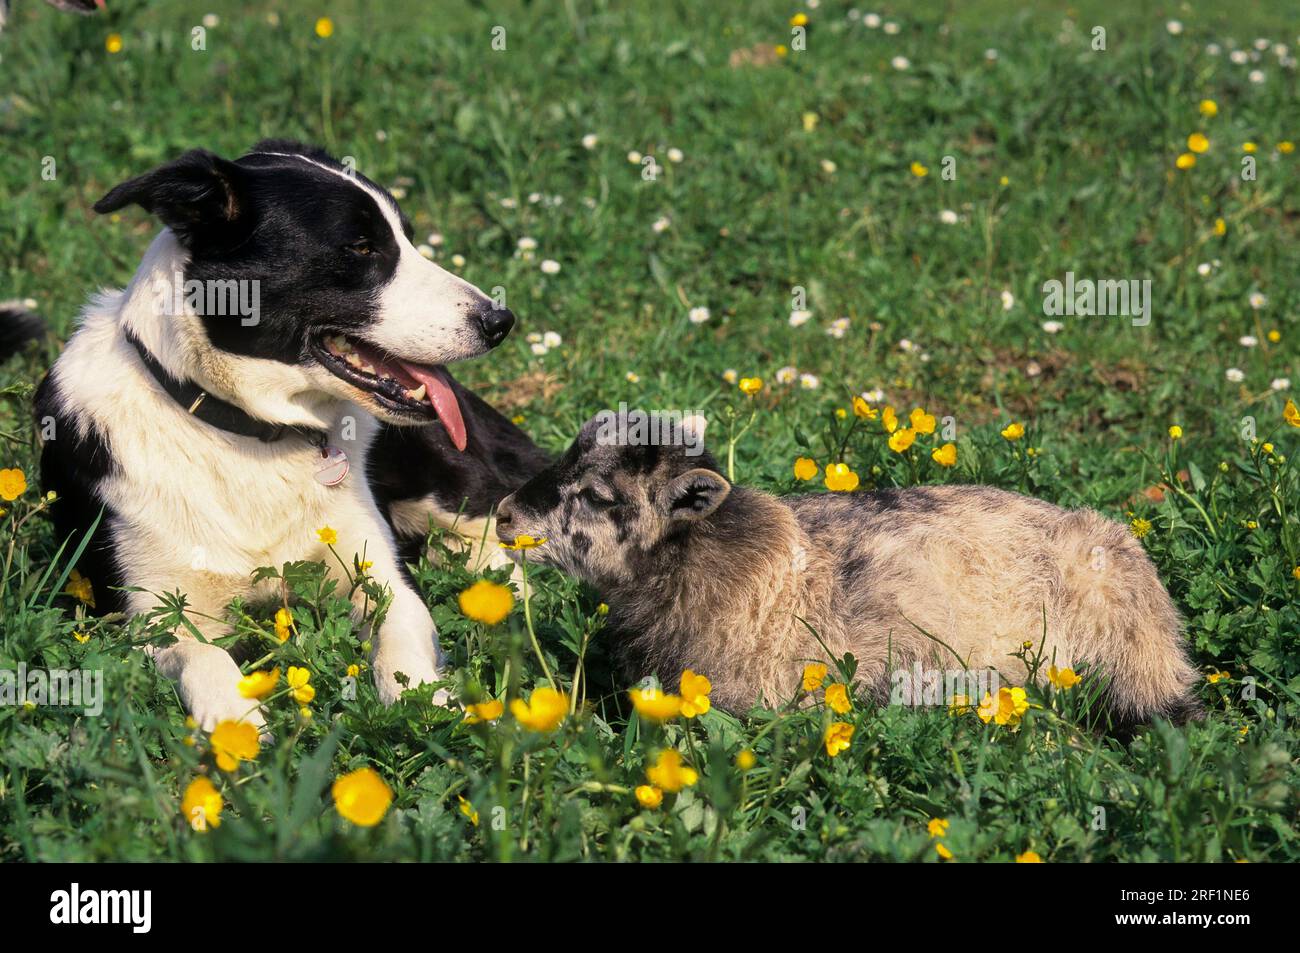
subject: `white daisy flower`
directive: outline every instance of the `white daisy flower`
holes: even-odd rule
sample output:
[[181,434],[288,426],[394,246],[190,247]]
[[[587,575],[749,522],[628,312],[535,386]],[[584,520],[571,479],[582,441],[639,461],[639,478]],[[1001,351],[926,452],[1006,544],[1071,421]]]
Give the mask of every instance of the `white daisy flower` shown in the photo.
[[831,322],[827,329],[827,334],[832,337],[838,339],[844,338],[850,326],[850,319],[847,317],[840,317]]
[[775,376],[776,383],[788,385],[792,383],[798,378],[798,373],[797,368],[791,366],[786,366],[777,370]]
[[1230,382],[1238,383],[1243,381],[1245,376],[1243,371],[1235,367],[1226,369],[1225,374],[1226,379]]
[[959,220],[958,214],[954,211],[949,209],[943,209],[939,214],[939,219],[943,224],[952,225],[957,224]]
[[906,70],[911,66],[910,61],[906,56],[898,55],[891,59],[891,66],[895,69],[901,71]]
[[431,245],[423,243],[417,246],[417,250],[420,255],[426,259],[433,260],[435,256],[435,250]]
[[388,135],[386,131],[382,129],[378,129],[375,133],[375,137],[377,141],[382,142],[387,141]]
[[1268,50],[1271,44],[1270,40],[1263,38],[1257,38],[1253,44],[1256,50],[1263,51]]
[[820,385],[820,380],[816,375],[809,373],[800,374],[799,382],[802,389],[809,390],[816,390]]
[[553,331],[548,331],[543,334],[542,339],[543,343],[549,348],[559,348],[562,344],[562,339],[561,335]]
[[863,18],[863,22],[868,28],[875,29],[881,26],[882,19],[877,13],[866,13]]
[[582,136],[581,143],[584,149],[591,150],[595,149],[599,142],[599,137],[594,133],[589,133]]
[[1042,369],[1038,362],[1032,360],[1025,366],[1025,375],[1028,377],[1036,377],[1042,375]]
[[1232,50],[1229,55],[1231,62],[1237,65],[1243,65],[1249,61],[1249,54],[1243,50]]
[[210,29],[218,26],[220,21],[219,15],[212,13],[207,13],[202,19],[203,26]]
[[1063,322],[1050,320],[1042,323],[1041,327],[1043,331],[1049,334],[1055,334],[1060,332],[1064,327]]
[[633,150],[627,153],[627,161],[632,164],[640,164],[644,156],[639,151]]
[[883,28],[883,33],[890,35],[898,35],[900,28],[897,22],[889,21],[884,23]]
[[1248,300],[1251,308],[1255,310],[1260,310],[1267,304],[1268,300],[1266,296],[1259,292],[1252,292],[1249,296]]
[[989,48],[984,51],[984,57],[986,61],[993,62],[998,60],[999,56],[999,51],[993,48]]
[[540,192],[531,192],[528,196],[528,202],[531,204],[536,204],[540,202],[543,196]]
[[732,368],[727,368],[721,375],[724,382],[734,385],[738,380],[738,372]]
[[394,199],[401,200],[406,197],[407,193],[405,188],[395,186],[389,190]]
[[820,163],[821,169],[827,174],[834,174],[837,170],[837,164],[833,161],[829,159],[822,159]]
[[651,225],[653,232],[658,233],[662,233],[671,227],[671,220],[665,216],[661,216]]
[[711,316],[709,308],[702,306],[698,306],[690,309],[688,315],[689,322],[693,324],[702,324],[708,321]]
[[466,260],[464,256],[460,254],[454,254],[451,258],[451,262],[454,268],[459,269],[464,267]]
[[529,343],[538,343],[542,342],[543,338],[542,334],[539,332],[530,332],[525,336],[525,340]]
[[521,251],[530,251],[535,250],[538,246],[538,242],[534,238],[527,236],[523,236],[517,240],[517,248]]
[[541,262],[539,267],[544,274],[553,275],[559,273],[561,269],[560,263],[551,259],[546,259]]
[[1204,277],[1210,275],[1212,271],[1212,265],[1206,261],[1197,265],[1197,270],[1198,274]]
[[1245,335],[1239,338],[1239,344],[1244,347],[1252,348],[1258,345],[1258,339],[1252,335]]
[[1275,378],[1270,384],[1270,388],[1274,391],[1281,391],[1289,389],[1291,385],[1290,378]]
[[436,248],[441,246],[444,241],[444,237],[441,233],[435,232],[430,232],[426,238],[426,242],[431,246]]
[[1169,34],[1177,36],[1183,33],[1184,28],[1182,23],[1177,20],[1169,20],[1166,24],[1166,29]]
[[500,206],[507,209],[513,209],[517,208],[518,203],[513,197],[505,197],[500,200]]
[[1251,83],[1258,84],[1265,82],[1265,73],[1261,70],[1251,70],[1247,77]]
[[875,389],[863,392],[860,396],[866,401],[871,404],[877,404],[885,402],[885,394],[881,388],[875,388]]
[[593,210],[597,207],[597,201],[594,197],[588,196],[582,199],[582,204],[587,208]]
[[630,383],[636,384],[640,381],[639,375],[632,371],[628,371],[625,376],[626,380]]
[[913,352],[917,350],[917,345],[909,339],[903,338],[898,343],[898,348],[903,351],[909,353]]
[[1219,44],[1215,43],[1210,43],[1206,46],[1205,51],[1208,55],[1217,56],[1221,54],[1222,50]]
[[799,327],[808,322],[812,317],[812,312],[807,310],[794,310],[790,312],[789,321],[790,327]]
[[1009,289],[1003,289],[1000,295],[1001,303],[1004,311],[1010,311],[1014,306],[1015,302],[1015,298]]
[[681,163],[684,159],[684,153],[679,149],[674,147],[667,150],[667,157],[670,162],[675,163]]
[[534,355],[540,356],[544,355],[549,351],[545,344],[537,342],[530,345],[531,350]]

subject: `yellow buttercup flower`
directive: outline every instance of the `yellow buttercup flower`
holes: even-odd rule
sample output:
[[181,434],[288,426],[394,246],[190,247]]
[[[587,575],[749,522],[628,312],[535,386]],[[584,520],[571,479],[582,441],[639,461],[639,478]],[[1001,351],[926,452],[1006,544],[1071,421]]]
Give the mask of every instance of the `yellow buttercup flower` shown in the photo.
[[360,674],[360,666],[354,663],[347,666],[345,673],[347,676],[355,678]]
[[393,792],[383,779],[371,767],[363,767],[335,779],[331,791],[336,809],[343,818],[358,826],[373,827],[382,820],[393,800]]
[[827,466],[824,481],[826,488],[834,492],[851,492],[857,488],[860,481],[858,475],[843,463],[835,463]]
[[121,35],[117,33],[111,33],[106,37],[105,44],[105,49],[110,54],[118,54],[123,48],[123,41]]
[[937,841],[934,846],[937,854],[944,860],[951,860],[954,856],[950,849],[946,847],[942,841]]
[[888,440],[888,445],[890,449],[897,453],[902,453],[909,449],[915,441],[916,437],[916,431],[909,428],[901,428],[892,433]]
[[805,481],[813,479],[819,473],[819,468],[815,461],[807,457],[800,457],[796,459],[793,470],[794,474],[797,479]]
[[1209,674],[1207,677],[1207,683],[1214,684],[1224,680],[1231,680],[1231,673],[1221,670]]
[[853,411],[858,418],[866,420],[871,420],[876,418],[879,412],[868,403],[865,399],[860,396],[855,396],[852,401]]
[[274,619],[274,626],[277,639],[282,643],[286,641],[290,638],[292,630],[292,615],[287,608],[282,607],[276,611]]
[[757,377],[751,378],[742,378],[739,382],[738,386],[741,391],[747,395],[752,397],[761,391],[764,385],[762,379]]
[[1292,574],[1295,579],[1300,580],[1300,565],[1297,565],[1293,570]]
[[319,540],[326,545],[336,545],[338,541],[337,533],[331,526],[324,526],[316,531]]
[[470,802],[464,797],[458,794],[458,809],[470,822],[475,827],[479,826],[480,820],[479,814]]
[[72,634],[74,639],[81,644],[86,644],[89,640],[90,636],[80,631],[74,631]]
[[698,780],[698,774],[694,769],[683,764],[682,755],[674,749],[665,749],[659,753],[656,763],[646,768],[646,776],[652,785],[664,791],[675,793],[686,787],[695,785]]
[[528,550],[540,546],[546,542],[546,537],[534,537],[528,534],[520,534],[510,543],[501,542],[499,545],[504,549],[516,551]]
[[790,26],[795,27],[805,26],[809,21],[808,16],[804,13],[800,12],[792,16],[789,21]]
[[741,772],[746,772],[752,769],[756,763],[756,757],[753,751],[749,749],[744,749],[737,754],[735,761],[736,766]]
[[236,771],[241,760],[255,760],[259,752],[259,741],[257,728],[249,722],[225,720],[216,725],[211,734],[209,739],[218,767],[227,772]]
[[191,781],[184,791],[181,807],[181,812],[192,829],[197,832],[202,832],[219,827],[221,822],[221,813],[224,803],[220,794],[208,778],[201,776]]
[[887,432],[892,433],[897,429],[898,423],[896,413],[892,406],[886,406],[883,410],[881,416],[882,427]]
[[948,706],[948,712],[950,716],[959,716],[967,713],[971,711],[971,701],[968,695],[957,693],[953,697]]
[[1210,145],[1208,138],[1199,131],[1190,135],[1187,140],[1187,147],[1192,153],[1201,154],[1206,152]]
[[920,178],[927,176],[929,171],[927,167],[918,161],[913,161],[910,166],[911,175]]
[[16,467],[11,469],[0,469],[0,499],[11,502],[17,499],[28,488],[24,472]]
[[1241,147],[1243,152],[1248,153],[1254,153],[1257,149],[1257,144],[1251,141],[1245,141]]
[[93,609],[96,605],[93,588],[90,580],[82,575],[78,570],[73,569],[65,586],[64,592],[72,596]]
[[842,683],[834,683],[825,688],[825,700],[827,705],[838,714],[844,714],[850,711],[851,704],[846,685]]
[[1226,234],[1227,228],[1226,221],[1222,218],[1216,218],[1213,228],[1214,234],[1218,236],[1222,236]]
[[503,715],[505,707],[504,702],[498,699],[493,699],[484,702],[468,705],[466,709],[466,715],[464,720],[466,724],[475,724],[494,721],[498,719]]
[[243,697],[253,699],[263,699],[273,691],[280,677],[280,671],[278,667],[268,671],[257,671],[241,677],[237,684],[238,690]]
[[846,722],[835,722],[826,729],[823,740],[827,755],[833,758],[850,747],[851,741],[855,730],[853,725]]
[[1168,433],[1171,440],[1177,440],[1181,438],[1183,434],[1183,429],[1178,425],[1171,425],[1168,429]]
[[1000,432],[1002,437],[1009,441],[1015,441],[1021,439],[1025,433],[1025,429],[1023,425],[1018,422],[1013,422]]
[[775,55],[779,58],[785,58],[788,54],[788,48],[783,44],[779,44],[774,49]]
[[808,663],[804,668],[802,675],[802,686],[804,691],[809,692],[814,691],[822,685],[828,673],[827,665],[819,663]]
[[1048,677],[1051,684],[1060,690],[1067,690],[1082,680],[1070,667],[1059,668],[1053,665],[1048,667]]
[[1300,427],[1300,412],[1293,400],[1287,399],[1283,413],[1284,421],[1293,427]]
[[1130,531],[1134,537],[1140,539],[1146,536],[1153,528],[1153,524],[1148,520],[1144,518],[1134,518],[1130,523]]
[[526,704],[522,699],[515,699],[510,702],[510,711],[518,723],[528,730],[541,733],[548,733],[555,730],[568,714],[568,700],[563,694],[548,686],[535,688]]
[[639,804],[643,807],[649,809],[656,809],[663,803],[663,791],[659,788],[652,785],[640,785],[635,788],[634,793]]
[[286,673],[286,679],[292,691],[293,698],[301,705],[309,704],[315,698],[315,688],[309,684],[311,673],[306,667],[290,666]]
[[1015,863],[1043,863],[1042,859],[1039,854],[1034,851],[1030,850],[1017,855],[1015,859]]
[[1029,707],[1025,690],[1019,687],[1011,688],[1001,687],[996,697],[986,693],[977,713],[981,720],[986,724],[991,720],[1000,725],[1016,725]]
[[958,454],[955,444],[951,443],[947,443],[940,447],[933,449],[931,453],[932,459],[941,466],[948,467],[954,466],[957,461]]
[[1183,153],[1178,156],[1175,161],[1176,167],[1181,170],[1187,170],[1193,168],[1196,163],[1196,156],[1191,153]]
[[328,38],[332,36],[334,32],[334,25],[332,19],[328,17],[321,17],[316,21],[314,29],[317,36],[321,38]]
[[934,416],[927,413],[921,408],[914,408],[910,413],[909,418],[911,427],[916,433],[926,435],[934,433],[936,425],[936,420]]
[[682,713],[682,700],[680,696],[668,694],[655,687],[633,689],[629,691],[629,696],[638,715],[653,722],[662,723],[676,717]]
[[1198,108],[1200,113],[1207,118],[1211,118],[1217,115],[1218,111],[1217,103],[1211,99],[1205,99],[1199,102]]
[[709,695],[712,687],[709,679],[686,668],[680,679],[681,713],[685,718],[690,719],[708,712],[711,708],[711,701]]
[[482,578],[460,593],[458,602],[461,613],[467,617],[486,625],[496,625],[505,619],[510,613],[514,604],[514,596],[508,587]]
[[819,122],[820,117],[815,112],[803,112],[801,119],[804,132],[810,133],[814,131]]
[[945,836],[950,826],[950,822],[944,818],[932,818],[927,825],[927,831],[932,838],[939,838]]
[[1278,143],[1277,148],[1280,154],[1289,154],[1295,151],[1295,147],[1294,143],[1288,140],[1283,140]]

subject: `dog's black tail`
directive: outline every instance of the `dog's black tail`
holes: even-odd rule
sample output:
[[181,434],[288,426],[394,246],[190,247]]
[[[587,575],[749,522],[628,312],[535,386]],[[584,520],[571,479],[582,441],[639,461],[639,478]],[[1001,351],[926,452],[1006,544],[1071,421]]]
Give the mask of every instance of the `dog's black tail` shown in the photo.
[[45,333],[45,324],[39,317],[27,309],[21,301],[0,302],[0,363],[20,352],[29,341],[39,338]]

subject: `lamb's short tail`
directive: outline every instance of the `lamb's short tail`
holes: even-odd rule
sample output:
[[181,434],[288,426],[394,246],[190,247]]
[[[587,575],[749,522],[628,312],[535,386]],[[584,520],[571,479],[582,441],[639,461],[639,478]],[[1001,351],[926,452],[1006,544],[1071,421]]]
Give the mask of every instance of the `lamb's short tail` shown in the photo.
[[35,314],[30,311],[22,301],[0,302],[0,363],[20,352],[28,342],[40,338],[46,331],[44,322]]

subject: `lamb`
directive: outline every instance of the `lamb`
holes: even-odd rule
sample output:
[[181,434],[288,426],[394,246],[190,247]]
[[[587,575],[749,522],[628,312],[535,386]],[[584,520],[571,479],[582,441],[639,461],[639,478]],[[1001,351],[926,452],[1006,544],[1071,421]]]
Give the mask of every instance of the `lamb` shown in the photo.
[[703,422],[691,417],[681,424],[698,438],[637,445],[610,443],[611,411],[590,419],[563,457],[499,503],[496,527],[503,543],[529,536],[546,541],[535,548],[514,550],[516,557],[551,565],[594,584],[609,605],[615,656],[631,680],[652,674],[673,685],[687,667],[711,677],[714,704],[739,714],[759,702],[775,708],[797,695],[803,664],[853,653],[862,689],[875,701],[887,701],[893,673],[918,665],[995,669],[1000,677],[1022,685],[1029,669],[1015,654],[1029,641],[1053,664],[1103,672],[1108,681],[1103,703],[1114,726],[1132,725],[1159,715],[1179,720],[1199,715],[1178,613],[1143,548],[1123,526],[1088,509],[1069,511],[1039,500],[986,486],[953,485],[781,497],[728,483],[702,444]]

